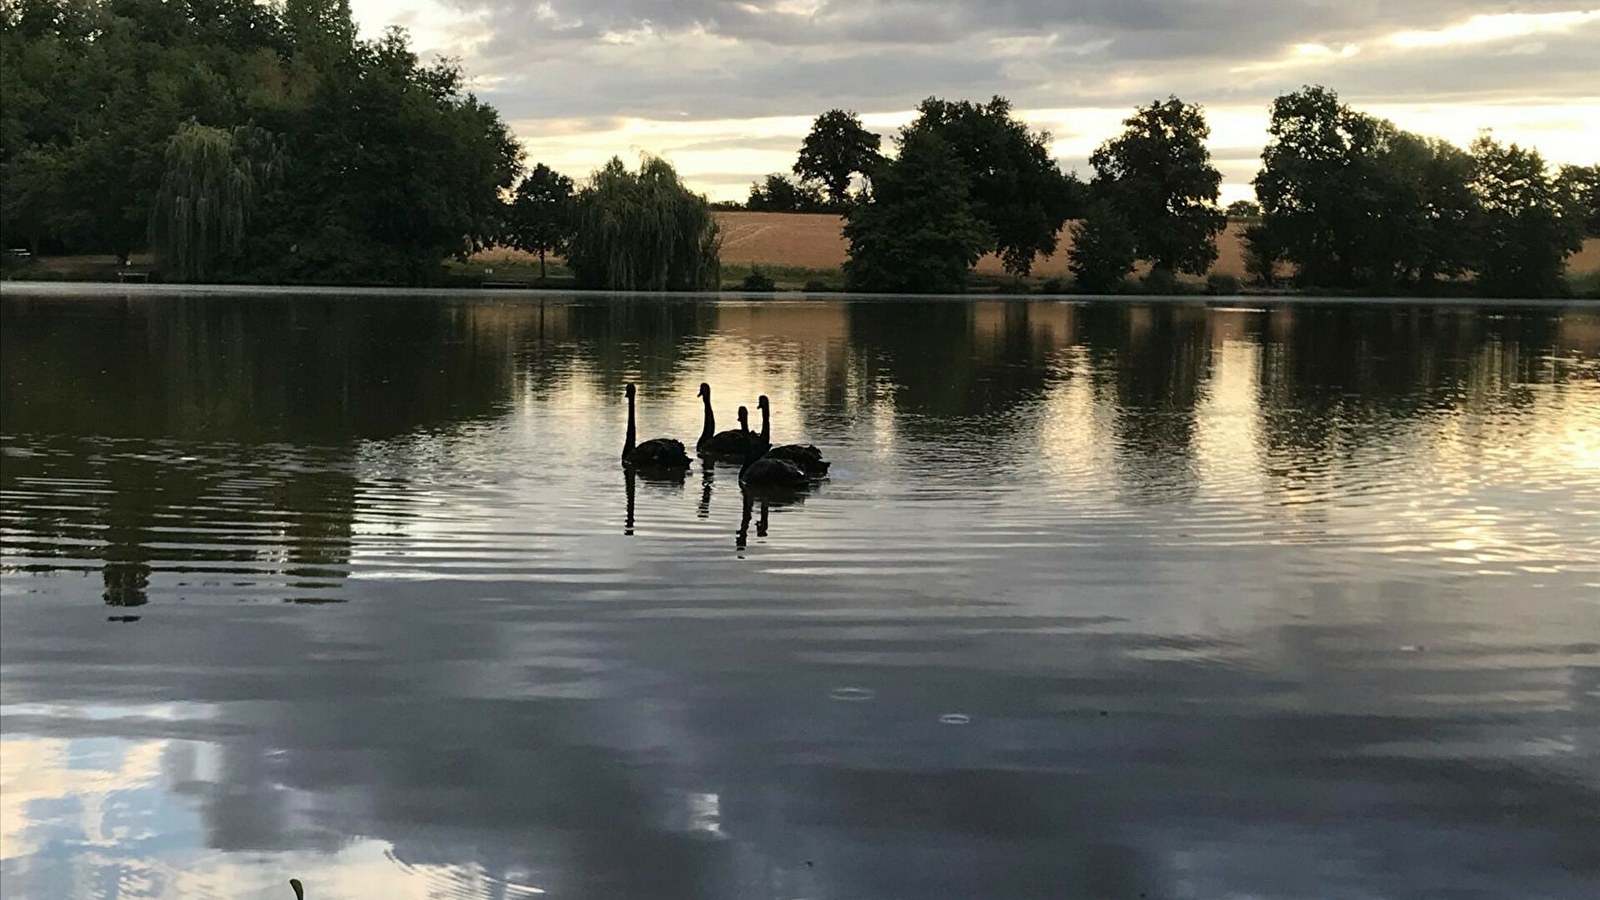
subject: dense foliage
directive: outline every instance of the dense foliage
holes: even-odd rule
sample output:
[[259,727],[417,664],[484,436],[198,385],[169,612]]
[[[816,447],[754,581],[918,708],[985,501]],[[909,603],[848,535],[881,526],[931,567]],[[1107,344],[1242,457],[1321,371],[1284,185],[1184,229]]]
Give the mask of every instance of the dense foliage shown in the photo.
[[969,204],[968,177],[957,151],[938,135],[928,130],[909,130],[902,136],[898,157],[880,165],[874,179],[871,202],[859,202],[848,211],[844,234],[849,246],[849,257],[844,267],[847,285],[854,290],[930,293],[957,292],[963,288],[969,271],[993,240]]
[[1138,108],[1124,123],[1124,133],[1098,147],[1089,160],[1096,172],[1092,189],[1122,215],[1133,235],[1136,256],[1165,273],[1204,274],[1217,260],[1216,236],[1226,225],[1226,216],[1216,205],[1222,176],[1212,164],[1205,142],[1211,133],[1201,109],[1173,97]]
[[1484,135],[1472,144],[1472,178],[1470,187],[1477,204],[1474,213],[1474,264],[1480,289],[1493,296],[1547,296],[1564,291],[1564,258],[1582,247],[1584,221],[1574,197],[1564,189],[1563,183],[1551,174],[1538,152],[1501,144]]
[[671,165],[659,158],[646,158],[636,174],[615,157],[598,171],[576,197],[572,248],[567,260],[581,287],[615,290],[705,290],[720,287],[720,235],[707,198],[687,190]]
[[826,212],[833,205],[824,198],[822,191],[815,182],[807,180],[796,181],[782,174],[769,174],[762,182],[752,184],[745,208],[752,211],[805,213]]
[[1007,272],[1020,276],[1029,274],[1035,255],[1051,255],[1057,247],[1057,236],[1066,220],[1079,211],[1083,200],[1083,186],[1072,176],[1063,174],[1049,153],[1050,134],[1029,131],[1025,124],[1014,118],[1009,100],[996,96],[987,104],[929,98],[919,105],[917,118],[904,130],[905,134],[924,132],[938,136],[956,153],[965,173],[971,209],[991,237],[982,250],[998,254]]
[[1577,211],[1582,219],[1585,235],[1592,237],[1600,237],[1600,164],[1583,166],[1571,165],[1561,167],[1559,176],[1563,190],[1567,191],[1574,200]]
[[1138,254],[1137,234],[1121,211],[1110,203],[1102,201],[1092,206],[1084,217],[1072,225],[1073,244],[1069,252],[1069,267],[1080,290],[1090,293],[1112,293],[1121,288],[1128,274],[1133,270]]
[[832,204],[841,205],[849,200],[852,180],[857,175],[870,178],[880,160],[881,136],[866,130],[857,114],[852,111],[835,109],[818,116],[803,142],[792,171],[803,180],[821,182]]
[[572,179],[540,163],[527,173],[518,184],[506,215],[506,227],[498,242],[531,253],[539,256],[541,280],[547,277],[547,254],[567,252],[573,235],[575,206],[574,187]]
[[7,245],[54,251],[128,253],[154,243],[168,278],[401,282],[427,282],[439,273],[445,257],[467,255],[491,239],[501,213],[500,192],[513,183],[521,153],[496,112],[463,91],[461,72],[451,63],[420,64],[399,30],[376,41],[357,40],[347,0],[286,0],[281,4],[225,0],[7,0],[0,16],[0,52],[4,57],[0,111],[0,239]]
[[[1482,288],[1495,293],[1546,296],[1564,291],[1564,260],[1580,246],[1584,220],[1581,199],[1582,176],[1575,170],[1567,177],[1554,177],[1538,154],[1480,139],[1469,154],[1449,144],[1404,132],[1389,122],[1352,110],[1324,87],[1308,87],[1275,99],[1262,169],[1254,181],[1263,216],[1259,231],[1251,238],[1252,249],[1292,264],[1301,285],[1387,292],[1398,290],[1431,291],[1444,281],[1475,273]],[[1267,260],[1255,260],[1254,267],[1265,273]]]

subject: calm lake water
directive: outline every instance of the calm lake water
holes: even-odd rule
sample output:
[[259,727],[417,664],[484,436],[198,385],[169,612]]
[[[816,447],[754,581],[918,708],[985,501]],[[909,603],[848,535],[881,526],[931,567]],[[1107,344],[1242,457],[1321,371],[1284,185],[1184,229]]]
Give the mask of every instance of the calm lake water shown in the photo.
[[[1275,307],[906,300],[765,302],[596,298],[20,294],[0,296],[0,613],[0,894],[7,898],[276,898],[299,876],[310,898],[1291,898],[1600,897],[1600,309],[1295,303]],[[618,465],[628,382],[639,384],[641,436],[696,436],[701,380],[712,383],[720,427],[769,394],[776,438],[824,447],[833,475],[799,504],[744,503],[735,467],[695,465],[682,484],[627,480]]]

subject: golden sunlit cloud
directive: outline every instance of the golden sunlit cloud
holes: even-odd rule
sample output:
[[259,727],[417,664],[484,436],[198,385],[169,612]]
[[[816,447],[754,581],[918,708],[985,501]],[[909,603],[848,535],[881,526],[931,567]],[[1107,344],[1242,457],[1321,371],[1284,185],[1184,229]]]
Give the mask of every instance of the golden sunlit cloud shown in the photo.
[[1461,23],[1437,30],[1417,30],[1401,32],[1389,36],[1386,42],[1402,49],[1432,48],[1456,45],[1481,43],[1528,36],[1541,33],[1565,31],[1591,22],[1600,21],[1600,10],[1588,10],[1535,14],[1513,13],[1475,15]]
[[1288,54],[1282,58],[1232,67],[1229,71],[1236,73],[1260,72],[1311,65],[1319,65],[1353,58],[1360,53],[1360,47],[1355,44],[1345,44],[1336,49],[1326,45],[1314,43],[1301,43],[1293,46]]

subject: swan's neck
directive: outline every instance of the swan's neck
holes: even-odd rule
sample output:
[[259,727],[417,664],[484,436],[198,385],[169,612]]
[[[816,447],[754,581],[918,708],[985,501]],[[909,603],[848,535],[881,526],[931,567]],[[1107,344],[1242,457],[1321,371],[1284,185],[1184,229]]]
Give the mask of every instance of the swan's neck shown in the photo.
[[715,432],[715,422],[711,399],[708,391],[704,396],[704,423],[702,433],[698,442],[702,444],[711,439]]
[[770,443],[769,430],[770,426],[769,417],[769,411],[767,407],[763,406],[761,410],[762,418],[762,424],[759,439],[762,444]]
[[622,454],[624,458],[630,456],[636,445],[635,400],[631,395],[628,399],[628,418],[625,442]]

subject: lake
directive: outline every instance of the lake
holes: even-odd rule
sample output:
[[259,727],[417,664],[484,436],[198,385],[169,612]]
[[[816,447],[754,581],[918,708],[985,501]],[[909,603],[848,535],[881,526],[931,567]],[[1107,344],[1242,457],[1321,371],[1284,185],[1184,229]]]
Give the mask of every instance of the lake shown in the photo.
[[[287,898],[297,876],[310,899],[471,898],[1586,898],[1600,896],[1600,307],[1336,302],[1114,302],[387,295],[376,293],[221,294],[7,287],[0,299],[0,895],[9,898]],[[816,443],[833,463],[829,479],[790,502],[745,501],[735,465],[695,463],[682,482],[626,477],[619,465],[629,382],[638,385],[640,437],[698,435],[700,382],[711,383],[719,429],[767,394],[776,441]]]

